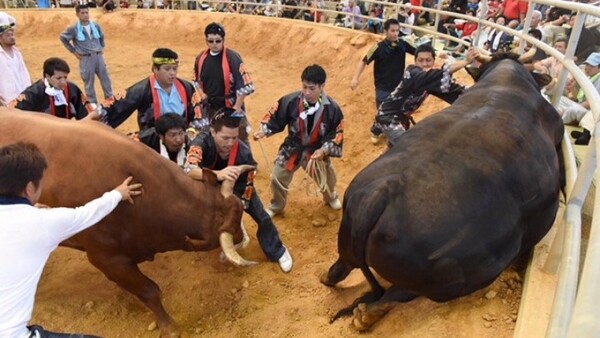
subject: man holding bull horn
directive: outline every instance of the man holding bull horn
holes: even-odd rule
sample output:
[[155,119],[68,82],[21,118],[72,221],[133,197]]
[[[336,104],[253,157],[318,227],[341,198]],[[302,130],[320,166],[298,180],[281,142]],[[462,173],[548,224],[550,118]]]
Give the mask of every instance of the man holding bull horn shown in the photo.
[[[269,260],[278,263],[282,271],[287,273],[292,269],[293,261],[288,249],[283,245],[276,227],[263,205],[254,187],[255,169],[244,173],[241,166],[248,165],[255,166],[256,162],[253,158],[249,148],[245,142],[240,142],[240,124],[244,115],[231,108],[221,108],[214,115],[211,120],[210,132],[201,132],[192,142],[188,152],[188,170],[195,167],[200,167],[211,170],[216,174],[218,181],[223,182],[235,182],[234,192],[243,202],[245,211],[249,214],[258,225],[257,238],[263,251]],[[189,175],[193,178],[198,179],[192,170]]]

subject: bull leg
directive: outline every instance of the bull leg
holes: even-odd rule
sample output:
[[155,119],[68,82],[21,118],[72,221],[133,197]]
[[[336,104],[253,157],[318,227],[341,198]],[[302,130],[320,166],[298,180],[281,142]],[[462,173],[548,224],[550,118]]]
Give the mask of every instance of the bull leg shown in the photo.
[[323,274],[320,279],[321,283],[325,285],[330,287],[334,287],[338,283],[345,279],[354,268],[345,263],[339,258],[330,268],[327,274]]
[[370,285],[372,289],[371,291],[358,298],[349,306],[338,311],[334,317],[330,321],[331,324],[336,320],[342,317],[348,316],[352,314],[354,309],[361,303],[372,303],[377,301],[385,294],[385,290],[377,281],[372,273],[369,268],[365,266],[366,267],[361,267],[361,270],[365,276]]
[[156,319],[156,322],[161,332],[161,337],[179,337],[180,335],[174,322],[164,308],[161,301],[161,291],[157,284],[142,273],[137,265],[131,259],[124,256],[116,256],[94,255],[93,253],[87,252],[88,259],[94,266],[104,273],[107,278],[115,283],[123,289],[134,295],[152,311]]
[[354,317],[352,323],[354,327],[357,331],[363,331],[367,330],[375,323],[388,313],[399,302],[407,302],[415,299],[418,295],[406,291],[396,286],[391,286],[380,299],[373,303],[369,304],[365,303],[361,303],[354,309],[353,313]]

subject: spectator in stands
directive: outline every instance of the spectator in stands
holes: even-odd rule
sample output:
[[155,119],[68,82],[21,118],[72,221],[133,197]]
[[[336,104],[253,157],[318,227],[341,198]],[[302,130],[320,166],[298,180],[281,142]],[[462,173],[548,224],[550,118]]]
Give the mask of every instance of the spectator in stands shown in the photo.
[[369,12],[369,17],[370,17],[365,23],[362,29],[362,30],[377,34],[382,32],[382,22],[378,20],[377,14],[377,10],[375,9],[370,9]]
[[[597,25],[595,28],[587,28],[585,24],[584,24],[577,43],[575,53],[576,60],[574,61],[580,62],[587,59],[590,54],[595,51],[600,50],[600,32]],[[570,17],[568,24],[568,28],[566,29],[566,33],[567,41],[570,36],[573,25],[577,15],[573,13]]]
[[[418,26],[419,25],[420,25],[421,11],[415,8],[412,8],[411,11],[413,15],[414,13],[414,25]],[[413,6],[421,6],[423,1],[424,0],[409,0],[412,7]],[[406,2],[408,1],[403,1]]]
[[501,6],[501,0],[492,0],[488,2],[488,8],[486,16],[486,19],[492,18],[496,18],[500,14]]
[[269,17],[281,17],[282,15],[281,5],[281,1],[279,0],[266,0],[264,9],[262,14]]
[[[519,61],[521,61],[528,69],[533,68],[533,63],[543,60],[547,57],[544,51],[529,43],[527,43],[524,50],[525,50],[523,54],[519,57]],[[529,35],[537,40],[541,41],[542,35],[541,31],[537,29],[530,29],[527,35]],[[518,54],[519,45],[518,47],[518,43],[514,48],[514,52]]]
[[[558,81],[558,78],[562,70],[563,66],[555,57],[551,56],[533,64],[534,70],[543,73],[550,75],[552,78],[552,80],[544,89],[545,94],[551,98],[555,93],[555,87]],[[567,45],[567,40],[564,38],[560,38],[555,41],[553,48],[564,55]]]
[[[591,137],[591,133],[594,129],[595,123],[593,116],[590,110],[590,104],[583,90],[579,87],[575,81],[571,80],[568,84],[567,88],[569,92],[569,96],[572,100],[566,97],[561,97],[560,103],[557,109],[562,116],[563,122],[566,124],[579,121],[579,125],[584,128],[582,132],[574,131],[570,135],[576,139],[574,144],[581,145],[587,145]],[[591,53],[584,63],[584,70],[586,74],[598,93],[600,93],[600,53]]]
[[[401,23],[411,26],[415,24],[415,14],[408,8],[400,8],[400,10],[398,14],[398,22]],[[410,36],[412,33],[412,28],[404,26],[400,26],[400,33],[405,36]]]
[[503,15],[507,21],[517,20],[519,24],[524,21],[528,8],[528,2],[520,0],[504,0],[497,15]]
[[448,10],[454,12],[458,13],[465,14],[468,6],[468,0],[451,0]]
[[476,13],[477,13],[479,8],[479,4],[478,0],[468,0],[467,6],[467,10],[472,10]]
[[[472,34],[476,32],[478,27],[478,23],[474,21],[461,20],[456,23],[446,23],[445,25],[449,30],[454,29],[458,37],[463,40],[470,43],[472,42]],[[463,53],[465,50],[465,45],[459,44],[454,51],[457,53]],[[471,10],[467,10],[466,14],[474,18],[475,16],[475,11]]]
[[[297,17],[299,10],[296,8],[285,7],[282,13],[282,17],[287,18],[293,19]],[[284,0],[283,5],[286,6],[296,6],[299,4],[294,0]]]
[[112,11],[114,11],[116,7],[114,2],[112,1],[114,0],[102,0],[102,2],[101,6],[104,13],[114,12]]
[[[511,49],[511,45],[514,38],[513,36],[509,34],[499,30],[495,30],[488,41],[488,47],[491,53],[495,53],[499,51],[507,51]],[[502,15],[496,19],[496,24],[504,26],[506,21],[506,20]],[[508,27],[514,29],[518,25],[518,21],[514,20],[510,22]]]
[[529,29],[539,29],[541,28],[542,18],[542,14],[541,12],[537,10],[533,10]]
[[304,6],[312,8],[308,10],[303,10],[302,16],[305,21],[316,22],[323,23],[325,19],[325,14],[321,11],[317,11],[317,9],[321,9],[325,7],[324,0],[307,0]]
[[[494,31],[494,28],[490,26],[484,25],[480,31],[479,41],[478,42],[477,47],[481,49],[487,49],[486,47],[490,38]],[[491,23],[495,23],[495,19],[494,17],[490,17],[486,20]]]
[[343,12],[351,13],[345,17],[345,27],[349,28],[358,29],[362,29],[362,23],[363,19],[361,17],[362,13],[358,5],[356,5],[355,0],[348,0],[348,6],[343,8]]
[[560,8],[553,7],[548,10],[545,21],[542,25],[541,30],[542,30],[543,42],[544,42],[552,46],[557,38],[566,36],[567,30],[562,26],[568,22],[570,17],[570,13]]
[[[435,20],[434,15],[432,15],[432,13],[427,11],[423,11],[420,16],[420,20],[423,20],[423,23],[433,25]],[[422,7],[429,8],[435,8],[436,4],[434,0],[422,0]],[[476,1],[478,0],[474,0],[472,1]]]

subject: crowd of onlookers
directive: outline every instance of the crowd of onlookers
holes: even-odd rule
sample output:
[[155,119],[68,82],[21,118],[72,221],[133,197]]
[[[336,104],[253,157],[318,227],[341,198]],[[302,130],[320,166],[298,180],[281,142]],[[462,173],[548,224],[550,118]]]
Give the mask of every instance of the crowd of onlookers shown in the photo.
[[[78,2],[100,7],[107,12],[115,10],[117,7],[126,8],[182,9],[227,12],[304,20],[377,33],[383,33],[382,23],[385,19],[396,18],[402,24],[401,33],[407,37],[413,34],[412,26],[435,26],[435,14],[419,10],[413,7],[437,8],[438,4],[435,0],[401,0],[407,6],[397,7],[397,0],[389,0],[390,5],[377,4],[361,0],[231,0],[216,1],[196,0],[189,1],[183,0],[37,0],[39,7],[73,6]],[[441,15],[436,30],[465,41],[464,45],[447,39],[445,47],[458,56],[466,50],[465,45],[475,45],[491,52],[512,50],[516,50],[519,41],[511,35],[487,26],[480,28],[476,22],[460,19],[447,15]],[[488,22],[518,30],[523,29],[529,2],[517,0],[488,0],[487,12],[482,14],[481,2],[477,0],[441,0],[443,10],[475,17],[484,17]],[[551,46],[559,39],[565,39],[569,37],[575,16],[569,10],[536,4],[527,33]],[[600,48],[600,32],[597,26],[587,27],[595,21],[600,22],[600,18],[588,17],[588,24],[584,28],[575,54],[580,63],[591,53]],[[530,61],[539,61],[546,55],[540,50],[526,46],[528,53],[525,57]],[[579,0],[584,3],[589,0]]]

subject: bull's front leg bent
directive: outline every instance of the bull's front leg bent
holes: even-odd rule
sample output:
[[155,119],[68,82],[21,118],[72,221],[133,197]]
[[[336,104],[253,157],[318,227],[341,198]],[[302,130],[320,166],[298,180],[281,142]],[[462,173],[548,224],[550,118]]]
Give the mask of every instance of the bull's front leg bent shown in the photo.
[[171,338],[180,337],[180,333],[173,320],[164,308],[161,299],[161,291],[157,284],[142,273],[136,263],[126,256],[114,255],[109,256],[101,254],[87,252],[88,260],[95,266],[110,280],[114,282],[123,289],[134,295],[152,311],[156,319],[156,322],[161,332],[161,337],[166,338]]

